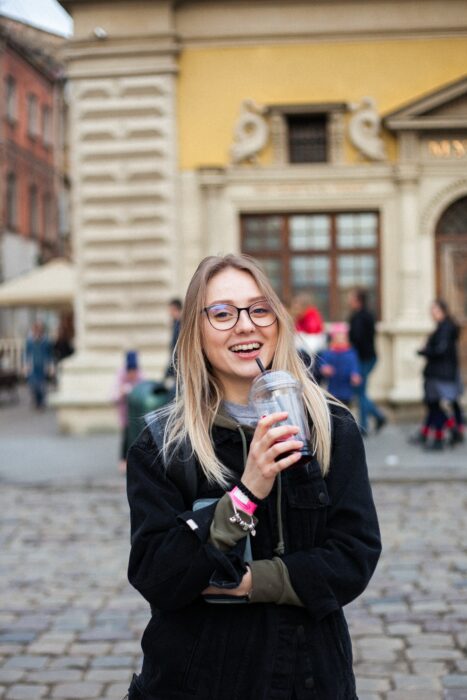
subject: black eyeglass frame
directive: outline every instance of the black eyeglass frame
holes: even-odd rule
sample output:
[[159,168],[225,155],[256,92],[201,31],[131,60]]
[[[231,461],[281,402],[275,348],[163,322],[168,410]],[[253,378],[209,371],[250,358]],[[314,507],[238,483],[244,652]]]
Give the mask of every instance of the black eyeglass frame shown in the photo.
[[[261,328],[271,327],[270,326],[277,321],[277,315],[272,306],[267,302],[258,301],[252,304],[248,307],[237,307],[232,304],[213,304],[202,309],[206,316],[210,324],[215,330],[226,331],[233,329],[237,325],[242,311],[246,311],[250,320],[256,327]],[[234,323],[227,328],[219,328],[214,326],[209,316],[209,310],[217,306],[223,306],[236,309],[237,313],[237,317]],[[267,303],[274,317],[274,318],[270,323],[263,325],[256,323],[254,319],[251,317],[250,310],[258,305]]]

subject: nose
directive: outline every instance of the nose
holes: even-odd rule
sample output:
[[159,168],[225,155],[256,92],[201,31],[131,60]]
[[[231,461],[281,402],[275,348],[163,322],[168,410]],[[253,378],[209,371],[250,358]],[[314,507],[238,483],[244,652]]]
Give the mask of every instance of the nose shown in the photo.
[[238,320],[235,328],[237,332],[245,332],[250,331],[254,329],[254,325],[250,318],[247,310],[243,308],[240,312]]

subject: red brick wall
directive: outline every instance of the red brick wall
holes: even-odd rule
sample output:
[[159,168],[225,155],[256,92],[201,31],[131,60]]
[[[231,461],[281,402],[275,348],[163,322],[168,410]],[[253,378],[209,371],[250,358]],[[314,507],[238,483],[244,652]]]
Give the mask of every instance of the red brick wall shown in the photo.
[[[57,192],[57,174],[55,160],[54,134],[57,128],[56,102],[54,98],[55,82],[33,65],[12,46],[5,44],[2,64],[3,82],[11,75],[16,82],[16,120],[11,124],[4,113],[3,118],[3,128],[5,148],[3,174],[6,179],[9,172],[15,172],[17,180],[17,211],[16,232],[26,237],[31,236],[30,219],[29,192],[32,185],[37,186],[38,202],[38,233],[37,238],[41,243],[41,248],[48,241],[47,249],[52,252],[56,247],[58,241]],[[36,95],[37,100],[38,122],[38,132],[33,138],[28,130],[28,94]],[[50,110],[50,143],[44,143],[42,128],[43,109],[46,105]],[[52,199],[51,209],[52,213],[51,221],[46,232],[44,222],[44,199],[48,194]]]

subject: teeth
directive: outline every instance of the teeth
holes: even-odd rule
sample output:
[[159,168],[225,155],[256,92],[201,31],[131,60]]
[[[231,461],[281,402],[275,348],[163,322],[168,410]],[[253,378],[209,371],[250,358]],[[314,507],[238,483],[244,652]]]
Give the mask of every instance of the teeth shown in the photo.
[[248,344],[235,345],[230,349],[235,352],[245,351],[256,350],[260,348],[261,347],[260,343],[250,343]]

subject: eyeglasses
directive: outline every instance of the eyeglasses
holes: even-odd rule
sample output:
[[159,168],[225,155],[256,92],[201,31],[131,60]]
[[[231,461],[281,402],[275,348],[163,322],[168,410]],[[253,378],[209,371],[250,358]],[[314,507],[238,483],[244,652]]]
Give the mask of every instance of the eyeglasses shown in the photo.
[[228,304],[215,304],[204,308],[203,310],[206,314],[211,326],[217,330],[230,330],[236,325],[240,317],[241,311],[247,311],[249,318],[253,324],[259,327],[266,327],[272,325],[276,320],[276,314],[268,302],[257,302],[248,307],[238,307]]

